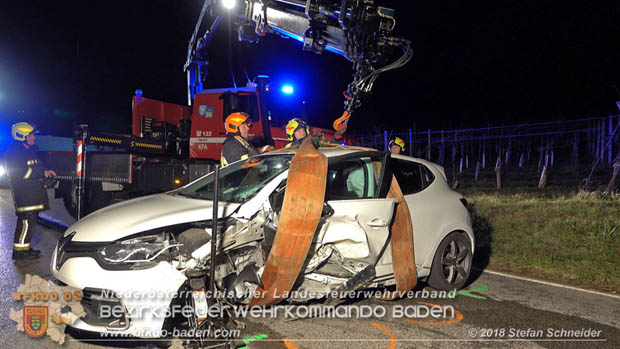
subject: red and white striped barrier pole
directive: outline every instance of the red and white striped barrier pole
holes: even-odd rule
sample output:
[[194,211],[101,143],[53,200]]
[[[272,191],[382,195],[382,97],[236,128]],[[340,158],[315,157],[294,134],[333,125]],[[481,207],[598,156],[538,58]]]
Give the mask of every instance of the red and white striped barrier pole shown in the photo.
[[88,125],[79,125],[79,131],[75,133],[79,138],[76,143],[76,185],[74,189],[76,208],[76,219],[78,220],[81,218],[82,210],[85,179],[86,165],[85,167],[86,159],[86,150],[85,146],[88,132]]
[[76,173],[78,178],[82,178],[82,164],[83,146],[83,142],[82,140],[78,140],[77,145],[77,160]]

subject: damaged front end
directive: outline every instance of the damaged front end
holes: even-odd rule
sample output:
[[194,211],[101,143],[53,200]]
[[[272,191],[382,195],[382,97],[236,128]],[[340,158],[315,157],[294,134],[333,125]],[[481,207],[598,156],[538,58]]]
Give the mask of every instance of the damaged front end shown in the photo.
[[[200,181],[164,196],[208,200],[219,198],[224,203],[212,202],[213,215],[208,215],[205,210],[199,211],[203,220],[187,221],[187,209],[179,208],[180,222],[148,229],[108,242],[73,242],[74,235],[68,235],[60,241],[56,254],[56,271],[72,256],[88,256],[95,259],[101,268],[112,271],[145,271],[161,268],[178,281],[158,280],[159,284],[175,287],[178,294],[169,304],[170,308],[178,304],[192,307],[192,313],[168,317],[161,326],[167,330],[174,328],[204,329],[242,325],[225,311],[236,306],[272,305],[282,301],[301,302],[325,298],[331,306],[341,300],[327,295],[342,294],[363,288],[396,284],[398,289],[403,287],[398,278],[400,271],[391,264],[400,257],[393,255],[398,249],[390,238],[390,223],[409,216],[408,209],[401,214],[395,209],[403,200],[397,189],[381,193],[381,183],[391,183],[383,179],[384,158],[378,153],[362,160],[369,170],[359,178],[376,176],[376,189],[366,198],[358,200],[329,200],[325,195],[329,160],[307,140],[295,154],[280,154],[253,158],[244,163],[237,163],[223,169],[220,186],[216,180]],[[413,261],[413,241],[403,249],[411,254],[400,260],[409,262],[414,271],[403,278],[407,287],[415,284],[415,265]],[[200,345],[203,338],[187,339],[187,344]],[[221,309],[224,316],[209,316],[214,308]],[[411,236],[410,222],[400,233]],[[178,200],[179,205],[198,200]],[[88,216],[84,220],[98,218]]]

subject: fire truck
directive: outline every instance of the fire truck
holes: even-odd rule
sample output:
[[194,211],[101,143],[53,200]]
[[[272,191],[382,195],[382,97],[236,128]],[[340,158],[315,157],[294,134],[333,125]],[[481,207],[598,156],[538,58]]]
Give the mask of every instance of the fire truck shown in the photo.
[[[327,51],[343,56],[353,63],[353,79],[344,93],[344,114],[334,122],[334,131],[310,126],[311,133],[324,141],[351,142],[342,136],[353,112],[369,94],[376,78],[382,73],[402,66],[410,60],[412,53],[409,41],[391,34],[395,26],[394,9],[379,6],[374,0],[205,0],[189,42],[184,69],[187,75],[187,106],[150,99],[137,90],[132,102],[132,135],[125,135],[96,133],[82,125],[74,131],[73,141],[56,137],[38,137],[37,143],[48,166],[55,169],[60,180],[55,196],[62,198],[69,212],[80,216],[119,200],[178,188],[210,172],[219,160],[225,136],[224,119],[229,113],[241,111],[251,115],[254,126],[251,130],[252,143],[256,146],[273,145],[280,149],[288,140],[282,127],[272,127],[269,112],[264,101],[270,87],[270,77],[260,75],[245,87],[204,89],[207,79],[207,48],[221,21],[226,18],[230,21],[240,40],[255,43],[268,34],[299,40],[303,50],[320,54]],[[403,53],[396,59],[391,58],[398,49]]]

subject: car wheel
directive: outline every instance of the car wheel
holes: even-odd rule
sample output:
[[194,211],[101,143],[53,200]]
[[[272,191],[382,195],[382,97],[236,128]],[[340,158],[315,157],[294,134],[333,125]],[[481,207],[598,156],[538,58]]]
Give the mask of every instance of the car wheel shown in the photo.
[[464,232],[452,232],[442,241],[437,250],[434,257],[430,275],[428,279],[428,284],[435,289],[449,291],[462,288],[468,280],[470,274],[472,263],[472,252],[470,240]]

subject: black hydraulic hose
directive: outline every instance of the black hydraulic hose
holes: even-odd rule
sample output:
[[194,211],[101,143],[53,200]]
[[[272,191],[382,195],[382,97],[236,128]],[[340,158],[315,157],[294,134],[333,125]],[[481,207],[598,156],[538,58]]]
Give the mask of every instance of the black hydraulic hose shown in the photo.
[[217,243],[218,223],[219,189],[220,174],[220,170],[219,165],[215,165],[214,178],[214,185],[213,210],[212,221],[211,244],[210,262],[209,279],[209,290],[211,296],[214,302],[216,298],[215,295],[215,263]]

